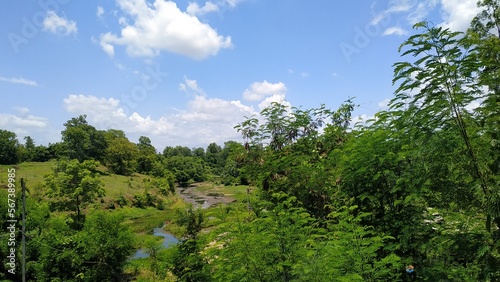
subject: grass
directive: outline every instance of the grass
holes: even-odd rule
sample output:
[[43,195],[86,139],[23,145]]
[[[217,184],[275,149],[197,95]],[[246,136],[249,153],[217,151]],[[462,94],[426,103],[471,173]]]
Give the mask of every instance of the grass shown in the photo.
[[0,165],[0,184],[7,184],[7,173],[8,169],[15,168],[16,179],[19,183],[21,178],[24,178],[26,185],[28,189],[33,188],[39,188],[43,186],[44,180],[44,176],[51,172],[56,163],[55,161],[50,161],[46,162],[26,162],[16,165]]

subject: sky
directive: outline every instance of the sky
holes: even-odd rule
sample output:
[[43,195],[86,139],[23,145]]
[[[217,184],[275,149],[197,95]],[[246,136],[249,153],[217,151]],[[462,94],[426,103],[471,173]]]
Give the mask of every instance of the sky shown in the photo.
[[393,64],[410,58],[399,57],[398,48],[404,40],[416,32],[412,27],[414,23],[424,20],[458,31],[464,31],[477,13],[476,0],[361,0],[343,1],[321,0],[212,0],[208,1],[126,0],[20,0],[0,2],[0,129],[14,131],[22,144],[24,136],[31,136],[39,146],[60,141],[64,122],[86,113],[88,123],[100,130],[115,129],[123,130],[132,142],[138,142],[139,136],[148,136],[160,152],[167,146],[206,147],[211,141],[221,145],[228,140],[242,141],[241,135],[232,127],[274,102],[281,102],[304,109],[314,108],[324,104],[331,109],[337,109],[343,101],[353,97],[356,105],[355,120],[367,119],[385,107],[396,89],[392,84]]

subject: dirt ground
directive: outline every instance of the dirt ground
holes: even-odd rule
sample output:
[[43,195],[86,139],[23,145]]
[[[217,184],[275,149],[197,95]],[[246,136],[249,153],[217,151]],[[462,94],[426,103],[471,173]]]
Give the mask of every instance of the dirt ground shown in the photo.
[[200,192],[196,190],[196,185],[191,185],[187,187],[177,187],[177,193],[185,202],[192,203],[194,207],[198,207],[204,209],[208,208],[214,205],[221,203],[230,203],[235,201],[235,199],[231,197],[227,196],[219,195],[213,196],[215,195],[210,195],[210,196],[205,193]]

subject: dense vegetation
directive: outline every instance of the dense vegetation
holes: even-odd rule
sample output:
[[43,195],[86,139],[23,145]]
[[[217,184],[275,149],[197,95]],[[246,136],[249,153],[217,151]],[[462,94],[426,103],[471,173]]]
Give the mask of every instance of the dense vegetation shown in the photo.
[[[60,143],[37,147],[29,136],[20,144],[12,132],[0,130],[0,163],[12,165],[21,162],[40,162],[57,158],[53,170],[44,177],[40,195],[34,194],[28,197],[28,279],[34,281],[119,281],[135,278],[141,281],[326,281],[402,281],[410,279],[405,270],[406,266],[413,265],[420,281],[500,281],[500,61],[500,2],[489,0],[478,2],[486,9],[474,19],[467,33],[453,32],[424,22],[416,24],[417,34],[407,39],[400,48],[404,61],[394,64],[394,82],[398,89],[387,110],[379,112],[370,122],[351,125],[351,115],[355,106],[353,98],[348,100],[336,110],[321,107],[306,110],[275,103],[261,112],[259,117],[249,117],[235,127],[242,134],[243,144],[231,140],[222,147],[214,143],[205,148],[166,147],[161,154],[152,146],[149,137],[142,136],[136,145],[119,130],[97,131],[82,115],[67,122]],[[174,205],[175,182],[182,186],[202,181],[225,184],[228,192],[246,184],[246,191],[237,195],[238,202],[202,210],[181,207],[167,212],[182,239],[177,246],[164,250],[156,240],[145,240],[149,259],[126,261],[136,245],[130,225],[124,224],[124,211],[131,208],[165,210]],[[108,190],[101,179],[117,175],[146,178],[142,193],[105,198]],[[1,205],[2,238],[6,236],[7,209]],[[9,277],[2,263],[0,271],[5,278],[19,280],[19,276]],[[4,243],[0,248],[0,254],[5,261],[7,249]]]

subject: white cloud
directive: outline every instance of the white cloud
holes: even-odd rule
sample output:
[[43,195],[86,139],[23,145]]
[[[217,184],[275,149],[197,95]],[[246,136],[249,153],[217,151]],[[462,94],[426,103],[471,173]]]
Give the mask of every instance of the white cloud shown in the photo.
[[59,17],[55,12],[56,11],[48,11],[46,16],[44,20],[43,21],[43,30],[46,31],[56,34],[63,35],[68,35],[72,33],[76,33],[77,31],[76,21],[68,21],[67,19]]
[[300,76],[301,74],[301,77],[305,78],[309,77],[309,73],[307,72],[301,72]]
[[397,1],[391,0],[388,8],[382,12],[375,14],[371,22],[372,25],[377,25],[384,20],[391,17],[392,15],[393,14],[407,12],[411,10],[413,6],[413,5],[410,0],[401,0]]
[[383,34],[384,36],[393,35],[399,35],[397,36],[407,35],[408,33],[407,31],[400,27],[394,26],[386,29]]
[[4,81],[10,83],[17,84],[21,84],[34,87],[37,87],[38,85],[36,81],[31,80],[20,77],[18,78],[13,78],[15,77],[10,78],[2,77],[0,75],[0,81]]
[[96,15],[98,18],[102,17],[103,13],[104,15],[104,10],[101,6],[97,6]]
[[[436,24],[455,31],[465,31],[469,25],[472,18],[481,11],[477,7],[477,0],[397,0],[391,0],[387,9],[379,13],[375,14],[371,22],[372,25],[376,25],[380,23],[384,20],[390,20],[391,17],[396,14],[402,14],[406,16],[407,23],[412,25],[418,22],[426,20],[430,13],[437,7],[439,8],[441,15],[442,22]],[[391,34],[406,35],[404,34],[398,34],[403,30],[391,29],[393,30],[388,29],[385,33],[392,31]]]
[[127,53],[131,56],[141,56],[150,57],[158,55],[162,51],[166,51],[190,57],[196,59],[203,59],[209,56],[217,54],[220,49],[228,48],[232,47],[231,38],[219,35],[212,27],[205,23],[200,22],[197,17],[193,16],[181,11],[173,1],[159,0],[155,0],[154,4],[149,4],[144,0],[117,0],[119,7],[134,24],[128,24],[126,20],[120,21],[123,26],[120,35],[116,35],[109,32],[101,35],[100,39],[101,45],[105,52],[109,55],[114,55],[114,45],[122,45],[126,46]]
[[477,6],[477,0],[441,0],[442,7],[443,11],[443,17],[444,21],[441,25],[454,31],[464,31],[468,28],[473,17],[477,15],[481,10]]
[[285,94],[273,94],[272,96],[268,97],[265,99],[258,105],[260,111],[270,106],[274,102],[279,103],[284,105],[288,108],[290,109],[291,107],[291,102],[290,104],[287,100],[286,102]]
[[204,7],[200,7],[196,2],[190,2],[186,10],[187,14],[194,16],[203,15],[212,12],[216,12],[220,9],[217,5],[210,1],[205,2]]
[[407,17],[409,24],[413,25],[418,22],[425,20],[429,13],[431,11],[438,5],[440,0],[427,0],[423,1],[414,1],[414,4],[411,10],[411,12]]
[[48,127],[48,121],[46,118],[23,114],[23,116],[19,116],[10,114],[0,114],[0,128],[10,128],[17,132],[26,132],[30,129],[42,129]]
[[13,107],[13,109],[19,113],[21,115],[27,115],[25,114],[29,113],[30,110],[26,107]]
[[387,98],[383,100],[378,103],[378,107],[382,109],[384,109],[389,105],[390,101],[391,100]]
[[251,101],[258,101],[264,99],[264,98],[275,94],[284,96],[287,90],[285,84],[281,82],[275,83],[269,83],[266,79],[262,82],[255,82],[251,84],[250,88],[246,89],[243,94],[244,99]]
[[82,95],[70,95],[64,101],[65,109],[72,114],[87,114],[87,120],[98,129],[107,129],[111,128],[123,130],[131,141],[136,141],[140,135],[149,136],[156,147],[161,150],[167,145],[204,146],[212,142],[222,143],[228,140],[239,140],[240,136],[233,127],[239,122],[243,121],[245,116],[257,114],[252,107],[244,105],[239,101],[230,101],[217,98],[210,98],[200,95],[196,95],[188,101],[186,109],[179,112],[165,115],[157,119],[142,115],[136,112],[126,115],[119,101],[112,98],[108,99]]
[[188,78],[185,75],[184,79],[184,83],[180,83],[179,85],[179,89],[187,93],[188,94],[201,95],[205,96],[206,94],[202,88],[198,86],[197,82],[196,80],[192,80]]

